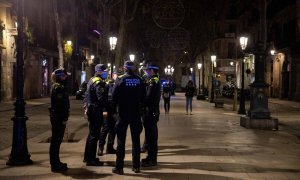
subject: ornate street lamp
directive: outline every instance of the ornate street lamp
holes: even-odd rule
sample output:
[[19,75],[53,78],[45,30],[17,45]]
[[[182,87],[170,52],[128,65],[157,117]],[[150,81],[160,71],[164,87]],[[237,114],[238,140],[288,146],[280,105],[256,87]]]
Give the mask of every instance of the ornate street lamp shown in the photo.
[[14,103],[15,107],[15,113],[12,119],[13,123],[13,139],[11,153],[9,159],[6,164],[12,166],[32,164],[32,160],[30,159],[30,155],[28,151],[27,142],[27,134],[26,121],[29,118],[25,114],[25,110],[24,91],[23,93],[24,87],[24,59],[23,55],[24,51],[24,22],[23,18],[24,14],[24,0],[17,0],[17,12],[18,28],[17,26],[18,33],[16,46],[17,50],[17,77],[16,81],[17,85],[17,93],[16,102]]
[[270,53],[272,56],[275,55],[275,50],[273,49],[269,51],[271,52]]
[[242,69],[241,71],[242,73],[241,89],[240,94],[240,104],[238,112],[238,114],[246,114],[245,105],[244,87],[244,73],[245,69],[244,64],[244,50],[245,50],[247,46],[248,38],[246,37],[240,37],[240,43],[243,54],[243,57],[241,61]]
[[117,38],[115,37],[109,37],[110,49],[110,50],[114,51],[112,50],[115,50],[117,42]]
[[216,61],[216,55],[211,55],[211,61],[212,67],[211,74],[212,72],[211,77],[211,97],[210,102],[213,103],[214,101],[214,83],[213,85],[214,79],[214,68]]
[[201,93],[201,91],[200,78],[201,78],[200,71],[202,67],[202,63],[199,63],[197,64],[198,68],[199,77],[198,81],[199,87],[198,91],[198,95],[202,94]]
[[172,76],[174,72],[174,70],[173,66],[169,65],[167,67],[166,66],[164,70],[166,75]]
[[112,52],[113,58],[112,56],[111,67],[111,78],[113,74],[114,61],[115,59],[115,52],[114,51],[116,47],[117,41],[117,37],[109,37],[110,49]]
[[135,59],[135,54],[130,54],[129,57],[130,61],[132,61],[132,63]]

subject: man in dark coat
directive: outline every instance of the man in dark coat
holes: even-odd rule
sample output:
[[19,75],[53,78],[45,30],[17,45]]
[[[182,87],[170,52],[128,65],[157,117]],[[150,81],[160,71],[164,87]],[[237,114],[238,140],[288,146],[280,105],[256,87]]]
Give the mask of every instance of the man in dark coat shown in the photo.
[[84,100],[89,123],[89,133],[86,141],[86,145],[84,157],[87,166],[99,166],[103,165],[103,162],[100,162],[98,158],[96,158],[97,144],[100,135],[100,131],[103,121],[103,110],[107,103],[108,94],[107,91],[105,79],[107,78],[108,74],[107,67],[103,64],[99,64],[95,66],[95,76],[90,79],[87,85],[87,90],[85,96],[85,100]]
[[145,91],[142,79],[134,73],[134,63],[130,61],[125,61],[124,66],[125,74],[119,77],[115,84],[112,95],[114,103],[117,107],[118,110],[116,126],[117,138],[117,152],[116,167],[112,171],[113,173],[120,174],[124,174],[123,169],[124,165],[125,149],[126,134],[128,126],[130,126],[132,142],[132,153],[133,165],[132,170],[136,173],[140,173],[140,134],[142,130],[142,126],[141,117],[139,109],[143,103],[145,95]]

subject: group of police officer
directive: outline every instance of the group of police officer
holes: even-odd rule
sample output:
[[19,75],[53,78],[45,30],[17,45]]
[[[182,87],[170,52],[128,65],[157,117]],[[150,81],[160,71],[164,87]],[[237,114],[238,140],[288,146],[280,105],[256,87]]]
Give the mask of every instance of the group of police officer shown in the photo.
[[[130,61],[126,61],[123,66],[125,74],[121,75],[115,73],[114,79],[108,80],[108,75],[107,67],[103,64],[99,64],[95,66],[95,75],[88,81],[84,102],[85,112],[88,118],[89,126],[89,133],[86,142],[84,157],[84,161],[87,166],[101,166],[104,164],[96,157],[97,153],[99,156],[103,155],[103,150],[107,134],[109,134],[106,153],[112,154],[116,154],[116,165],[112,172],[118,174],[124,174],[123,167],[124,167],[125,147],[126,135],[128,126],[130,126],[131,137],[132,141],[132,170],[136,173],[140,173],[140,166],[148,167],[157,165],[157,155],[158,147],[157,143],[158,137],[158,132],[157,123],[159,119],[159,104],[161,92],[160,91],[160,83],[158,73],[159,67],[152,63],[144,64],[143,69],[144,75],[141,77],[136,74],[135,64]],[[67,170],[67,165],[59,161],[59,148],[62,139],[66,121],[68,118],[68,113],[62,117],[58,117],[60,120],[61,129],[57,139],[54,132],[57,128],[53,126],[53,131],[50,152],[50,159],[52,171],[63,171]],[[140,162],[140,155],[141,151],[140,140],[140,135],[144,126],[145,135],[145,142],[147,142],[147,157]],[[117,137],[117,150],[113,149],[115,134]],[[69,103],[68,97],[63,95],[52,95],[63,98]],[[57,88],[65,90],[57,84],[57,87],[53,87],[52,91],[54,94]],[[58,98],[50,98],[54,103]],[[65,108],[69,113],[69,105]],[[97,151],[97,144],[99,140],[98,154]],[[54,104],[50,109],[56,109]],[[61,79],[58,75],[56,79]]]

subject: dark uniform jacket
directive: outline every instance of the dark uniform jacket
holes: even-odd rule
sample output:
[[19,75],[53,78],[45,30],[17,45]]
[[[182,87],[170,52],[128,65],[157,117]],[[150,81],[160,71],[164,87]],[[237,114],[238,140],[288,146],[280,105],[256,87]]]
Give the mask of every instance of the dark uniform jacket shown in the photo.
[[59,83],[55,83],[52,85],[51,98],[50,117],[57,119],[62,119],[60,120],[64,121],[68,120],[70,104],[69,103],[69,96],[67,92],[67,90],[63,84]]
[[146,89],[146,98],[145,102],[146,108],[150,111],[154,112],[159,113],[159,105],[161,93],[160,88],[160,83],[159,78],[156,74],[149,79]]
[[139,109],[143,103],[145,95],[145,91],[142,79],[138,76],[132,73],[125,73],[124,75],[120,76],[119,77],[116,81],[113,90],[112,96],[114,104],[117,105],[120,117],[136,117],[140,115],[140,113]]
[[89,80],[89,81],[87,85],[87,89],[84,102],[89,112],[89,108],[104,108],[107,104],[108,97],[107,96],[107,89],[105,81],[100,78],[101,77],[95,76]]
[[108,93],[108,102],[106,107],[105,107],[107,111],[109,111],[114,114],[116,111],[114,103],[112,97],[113,88],[115,83],[115,80],[107,80],[106,82],[107,86],[106,84],[106,89]]

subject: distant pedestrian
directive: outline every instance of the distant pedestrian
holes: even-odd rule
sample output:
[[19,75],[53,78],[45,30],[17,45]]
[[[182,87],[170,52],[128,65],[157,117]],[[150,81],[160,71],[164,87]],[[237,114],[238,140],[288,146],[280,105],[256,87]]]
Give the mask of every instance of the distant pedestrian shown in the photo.
[[141,115],[139,109],[144,100],[145,92],[142,79],[134,73],[134,63],[130,61],[126,61],[123,66],[124,68],[125,74],[119,77],[115,83],[112,95],[113,101],[116,104],[118,112],[115,116],[117,120],[116,124],[117,140],[117,155],[115,168],[113,168],[112,172],[118,174],[124,174],[123,170],[124,164],[125,151],[126,135],[128,126],[130,126],[131,135],[132,143],[132,171],[136,173],[140,173],[140,135],[142,128]]
[[89,81],[87,85],[87,90],[85,96],[85,100],[84,100],[89,123],[89,133],[87,138],[84,156],[84,160],[87,166],[99,166],[103,165],[103,162],[100,162],[98,158],[96,158],[97,144],[100,135],[100,131],[103,121],[103,111],[105,106],[107,106],[107,101],[108,95],[105,81],[108,75],[107,67],[103,64],[97,64],[95,68],[95,75]]
[[70,109],[69,96],[66,87],[66,80],[67,76],[63,69],[56,69],[51,76],[53,83],[51,91],[51,107],[49,108],[50,114],[50,119],[52,127],[52,136],[50,144],[50,152],[49,150],[50,158],[51,169],[53,172],[58,171],[66,171],[68,168],[66,163],[61,163],[59,156],[60,146],[62,142],[64,135],[65,130],[69,115],[69,107]]
[[164,102],[164,109],[166,114],[169,114],[170,106],[171,90],[171,89],[169,81],[168,81],[164,83],[163,88],[163,92],[162,94]]
[[195,91],[195,87],[192,80],[189,80],[185,88],[186,104],[186,115],[188,115],[188,111],[190,107],[190,115],[192,115],[192,102]]

